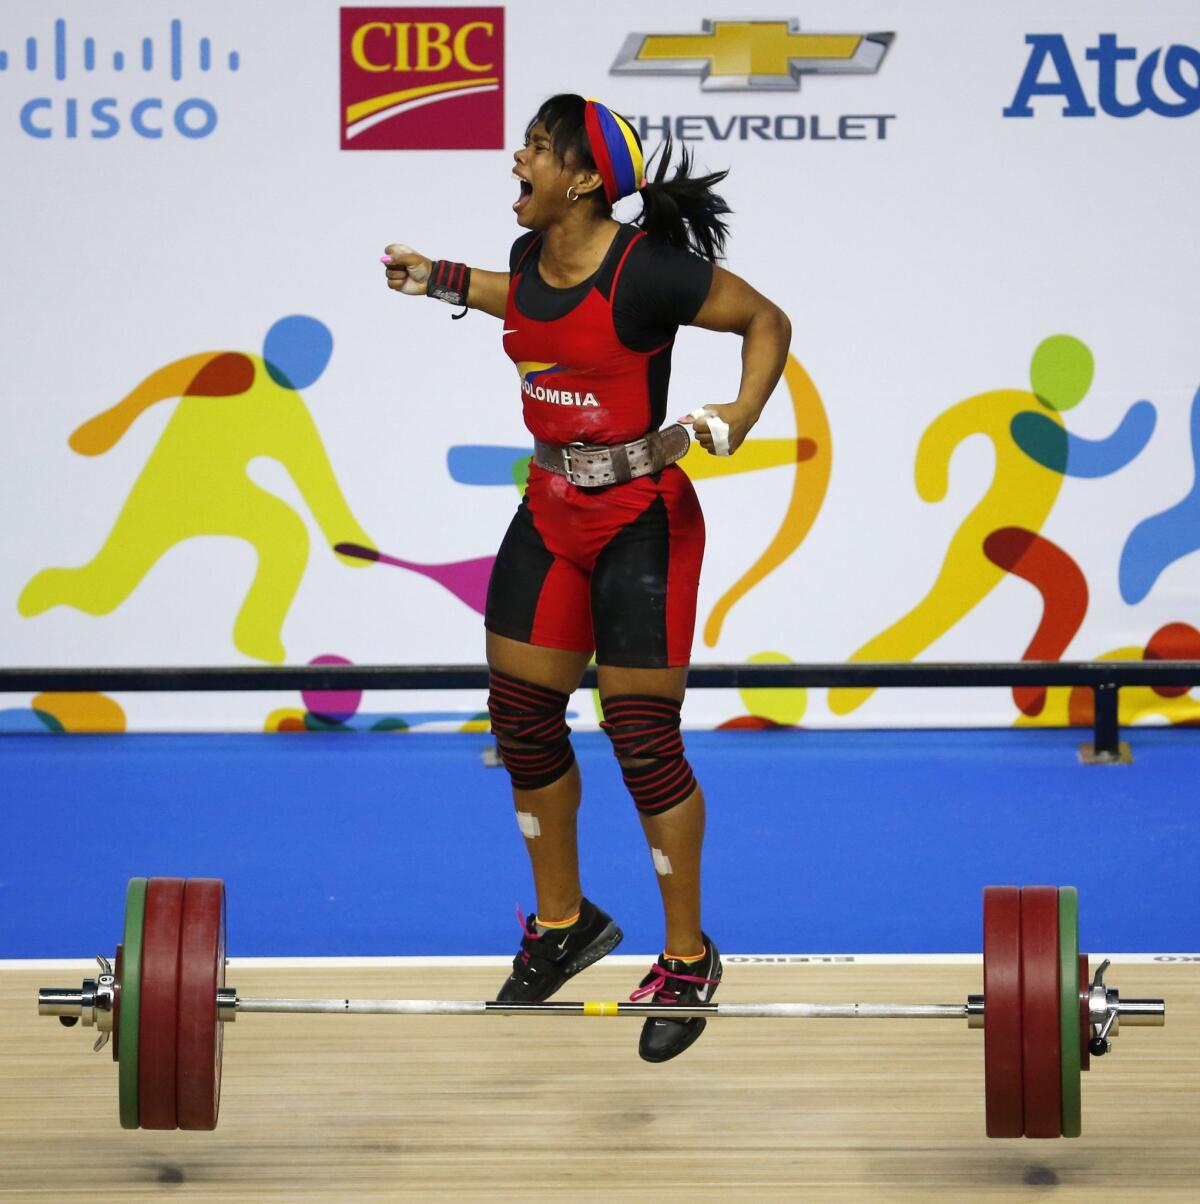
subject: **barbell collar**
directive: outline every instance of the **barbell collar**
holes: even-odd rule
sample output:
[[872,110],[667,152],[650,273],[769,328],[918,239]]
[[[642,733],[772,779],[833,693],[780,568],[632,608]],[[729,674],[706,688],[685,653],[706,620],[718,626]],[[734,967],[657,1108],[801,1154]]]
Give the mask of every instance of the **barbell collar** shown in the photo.
[[89,978],[84,980],[82,989],[78,990],[56,987],[39,989],[38,1015],[55,1016],[65,1022],[81,1022],[86,1027],[94,1027],[106,1034],[112,1030],[112,1008],[114,983],[111,976],[102,976],[99,982]]

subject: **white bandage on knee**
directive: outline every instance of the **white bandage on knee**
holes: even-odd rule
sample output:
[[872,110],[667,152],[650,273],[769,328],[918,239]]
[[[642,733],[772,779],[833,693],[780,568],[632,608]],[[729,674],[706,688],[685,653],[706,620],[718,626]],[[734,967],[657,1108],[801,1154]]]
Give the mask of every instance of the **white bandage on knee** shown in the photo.
[[658,848],[651,847],[651,851],[656,871],[660,876],[667,876],[672,874],[672,867],[669,858]]
[[691,412],[690,417],[694,419],[705,419],[713,439],[714,453],[719,456],[730,456],[729,439],[729,427],[727,423],[707,407],[699,407]]
[[521,811],[517,811],[516,816],[519,828],[524,836],[529,839],[537,838],[540,834],[540,826],[537,817],[531,813]]

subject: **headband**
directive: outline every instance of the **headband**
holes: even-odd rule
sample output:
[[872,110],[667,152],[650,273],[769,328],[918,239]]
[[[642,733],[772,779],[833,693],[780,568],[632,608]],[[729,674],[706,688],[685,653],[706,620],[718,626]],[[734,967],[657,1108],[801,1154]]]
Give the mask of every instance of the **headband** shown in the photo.
[[639,190],[643,184],[644,158],[636,137],[629,123],[598,100],[588,98],[585,108],[585,124],[590,149],[602,179],[606,198],[610,206],[618,200]]

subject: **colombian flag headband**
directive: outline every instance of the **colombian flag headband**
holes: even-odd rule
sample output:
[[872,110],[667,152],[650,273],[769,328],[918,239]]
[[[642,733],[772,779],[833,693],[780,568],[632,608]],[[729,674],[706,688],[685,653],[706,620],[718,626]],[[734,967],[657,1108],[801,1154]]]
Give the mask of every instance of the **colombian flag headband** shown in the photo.
[[596,99],[588,99],[585,108],[585,123],[590,149],[602,179],[606,198],[610,205],[618,200],[639,190],[643,184],[644,158],[633,131],[625,120]]

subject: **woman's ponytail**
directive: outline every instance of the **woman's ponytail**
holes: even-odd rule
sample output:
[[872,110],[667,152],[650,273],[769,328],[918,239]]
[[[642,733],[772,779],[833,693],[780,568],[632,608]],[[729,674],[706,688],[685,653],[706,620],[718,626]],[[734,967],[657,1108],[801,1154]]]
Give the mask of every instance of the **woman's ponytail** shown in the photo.
[[[667,178],[673,143],[669,133],[658,153],[657,171],[638,189],[642,166],[642,145],[631,123],[606,107],[575,94],[559,94],[546,99],[526,129],[526,139],[535,124],[543,123],[559,161],[601,171],[605,188],[595,190],[591,201],[603,215],[610,216],[613,202],[638,190],[643,200],[643,213],[633,224],[641,227],[651,239],[694,251],[711,262],[723,255],[728,229],[722,218],[732,210],[712,188],[726,178],[727,170],[692,178],[693,157],[685,145],[671,179]],[[595,126],[589,129],[589,109]],[[605,166],[598,166],[597,153]]]
[[696,177],[690,175],[694,159],[686,146],[682,148],[679,161],[671,178],[667,178],[672,149],[672,141],[669,133],[658,155],[658,163],[653,178],[648,177],[640,193],[643,203],[643,214],[634,222],[651,238],[674,246],[691,249],[709,261],[714,261],[723,255],[728,232],[727,224],[722,217],[732,211],[723,198],[712,189],[728,175],[727,170]]

